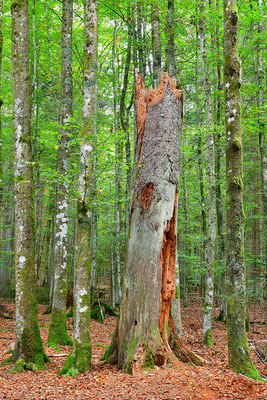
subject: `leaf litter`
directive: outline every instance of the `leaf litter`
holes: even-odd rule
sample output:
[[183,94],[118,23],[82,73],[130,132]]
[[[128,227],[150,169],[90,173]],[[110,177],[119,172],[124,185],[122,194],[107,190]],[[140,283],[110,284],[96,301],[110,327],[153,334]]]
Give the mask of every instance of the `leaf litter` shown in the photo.
[[[137,376],[125,374],[115,366],[111,366],[100,360],[111,340],[116,322],[116,317],[107,317],[102,325],[93,319],[91,323],[92,345],[92,369],[84,374],[79,374],[74,377],[57,376],[57,371],[61,369],[68,353],[72,348],[59,346],[55,349],[45,347],[46,354],[50,357],[51,363],[46,364],[46,370],[42,372],[25,371],[21,374],[8,372],[9,366],[0,366],[0,400],[67,400],[71,399],[80,400],[96,399],[101,400],[194,400],[267,400],[267,383],[258,382],[232,372],[227,365],[227,340],[225,324],[218,321],[213,322],[214,347],[210,347],[202,344],[202,329],[203,307],[194,300],[189,307],[182,309],[183,331],[184,343],[208,362],[203,367],[194,367],[181,363],[163,368],[148,370]],[[251,319],[251,327],[248,337],[251,348],[251,357],[257,369],[262,373],[266,372],[266,366],[253,350],[255,346],[263,351],[266,343],[266,322],[263,309],[258,306],[253,306],[250,311]],[[9,310],[13,318],[9,319],[0,318],[0,363],[9,356],[8,351],[11,343],[15,337],[15,307],[13,303],[1,302]],[[39,323],[43,344],[47,340],[50,315],[41,315],[47,306],[39,305]],[[72,318],[68,318],[69,334],[73,336]],[[218,309],[214,308],[214,315],[218,315]]]

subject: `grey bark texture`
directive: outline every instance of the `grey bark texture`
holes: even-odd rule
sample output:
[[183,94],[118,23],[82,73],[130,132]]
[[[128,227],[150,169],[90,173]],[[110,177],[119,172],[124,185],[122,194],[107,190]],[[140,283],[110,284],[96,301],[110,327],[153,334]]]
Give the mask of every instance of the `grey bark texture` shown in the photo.
[[135,162],[132,181],[133,193],[126,265],[120,314],[111,345],[108,361],[117,364],[126,371],[133,372],[149,364],[164,365],[167,356],[173,353],[184,360],[195,362],[200,361],[182,343],[176,334],[173,320],[171,316],[171,302],[175,295],[176,228],[177,192],[177,173],[179,169],[179,136],[181,132],[181,118],[182,112],[181,91],[177,90],[175,79],[169,79],[168,74],[162,73],[159,88],[146,90],[140,72],[136,69],[135,80],[136,91],[135,108]]
[[246,303],[245,298],[246,283],[245,278],[244,239],[243,183],[243,156],[241,124],[241,108],[240,89],[241,85],[240,68],[240,62],[238,56],[239,37],[238,26],[239,18],[236,0],[224,0],[224,73],[225,95],[225,119],[226,141],[226,223],[227,239],[226,254],[227,276],[226,286],[227,304],[227,322],[228,356],[229,367],[235,371],[255,379],[260,379],[260,375],[251,361],[245,326]]
[[113,101],[114,123],[115,145],[115,204],[116,214],[115,218],[116,222],[115,250],[116,280],[115,288],[116,304],[119,305],[121,298],[121,266],[120,245],[121,243],[120,236],[121,210],[120,201],[121,188],[120,187],[121,176],[120,159],[120,145],[118,135],[118,125],[117,104],[117,100],[116,96],[117,92],[117,74],[115,62],[115,55],[117,32],[118,27],[117,25],[117,21],[115,21],[114,34],[113,38],[112,59],[113,81]]
[[61,100],[60,123],[60,138],[58,150],[58,166],[59,180],[57,194],[57,205],[55,235],[55,254],[54,261],[55,265],[54,274],[54,290],[51,319],[49,328],[48,343],[49,345],[53,344],[68,345],[72,342],[67,332],[66,315],[66,302],[67,282],[66,278],[67,256],[68,234],[68,202],[69,186],[68,182],[70,153],[69,152],[69,143],[71,131],[72,103],[72,31],[73,9],[73,0],[63,0],[62,5],[61,55]]
[[213,345],[212,330],[212,315],[214,290],[213,286],[216,242],[216,205],[215,182],[215,158],[214,145],[212,112],[211,93],[211,89],[208,64],[207,63],[206,34],[205,9],[205,0],[201,0],[200,5],[200,10],[201,16],[199,22],[200,48],[201,52],[201,59],[203,68],[204,76],[205,103],[206,113],[206,123],[208,131],[208,143],[209,147],[208,150],[209,166],[208,170],[209,186],[209,204],[208,227],[207,258],[205,302],[204,307],[203,336],[203,343],[209,345]]
[[31,145],[30,90],[29,67],[29,35],[28,0],[11,3],[12,23],[12,61],[13,83],[13,141],[14,145],[15,217],[15,258],[16,280],[16,335],[15,348],[11,358],[16,362],[22,359],[27,363],[31,362],[39,369],[44,369],[44,362],[48,360],[43,350],[37,318],[37,305],[35,294],[36,277],[35,272],[35,217],[33,191],[32,150]]

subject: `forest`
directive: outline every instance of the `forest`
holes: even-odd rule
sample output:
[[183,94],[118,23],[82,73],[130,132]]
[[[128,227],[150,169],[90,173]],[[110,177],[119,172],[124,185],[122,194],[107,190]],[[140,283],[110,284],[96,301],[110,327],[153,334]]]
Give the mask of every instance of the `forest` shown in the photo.
[[228,399],[267,399],[267,165],[265,123],[266,73],[266,0],[184,0],[180,1],[128,0],[0,0],[0,399]]

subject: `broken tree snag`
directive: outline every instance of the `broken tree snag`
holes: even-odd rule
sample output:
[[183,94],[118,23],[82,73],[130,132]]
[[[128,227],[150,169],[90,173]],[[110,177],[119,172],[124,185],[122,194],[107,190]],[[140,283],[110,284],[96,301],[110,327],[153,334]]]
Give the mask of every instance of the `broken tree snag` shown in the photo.
[[171,316],[171,301],[175,294],[176,223],[177,197],[177,182],[179,166],[179,152],[181,135],[182,115],[181,91],[177,89],[175,79],[169,79],[168,74],[162,72],[159,86],[155,89],[145,90],[144,82],[138,70],[136,70],[135,79],[136,90],[135,111],[135,161],[132,180],[132,200],[126,265],[124,278],[123,293],[118,321],[108,356],[108,362],[116,364],[126,372],[134,372],[142,368],[164,365],[168,359],[174,359],[177,354],[184,361],[200,363],[197,357],[193,358],[190,351],[184,346],[175,333],[175,329]]

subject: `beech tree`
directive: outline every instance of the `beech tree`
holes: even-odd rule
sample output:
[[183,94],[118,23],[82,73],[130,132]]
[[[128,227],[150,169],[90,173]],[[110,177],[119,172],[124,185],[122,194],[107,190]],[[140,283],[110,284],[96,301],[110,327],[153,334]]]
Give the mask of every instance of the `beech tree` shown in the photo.
[[69,143],[71,131],[72,103],[72,30],[73,8],[73,0],[63,0],[62,5],[61,59],[61,102],[60,125],[60,139],[58,149],[58,162],[59,182],[57,192],[57,206],[55,236],[55,255],[54,282],[52,311],[47,345],[71,345],[72,341],[67,332],[66,313],[66,305],[67,283],[66,277],[67,259],[68,208],[68,198],[69,188],[68,179],[70,158],[69,149]]
[[91,221],[91,192],[90,188],[91,184],[93,159],[92,155],[93,145],[93,141],[96,113],[96,79],[97,57],[97,2],[93,0],[85,0],[85,34],[84,57],[84,82],[82,126],[80,150],[80,164],[78,194],[77,209],[77,224],[76,255],[74,277],[74,339],[73,350],[68,357],[60,374],[66,373],[71,368],[75,368],[80,372],[85,372],[89,369],[91,362],[90,308],[90,243]]
[[44,369],[44,364],[48,359],[43,350],[37,318],[37,304],[35,296],[36,277],[35,272],[35,219],[33,191],[32,151],[31,144],[30,109],[29,51],[29,33],[28,0],[18,0],[11,3],[12,23],[12,61],[13,83],[13,127],[14,161],[15,201],[15,230],[16,234],[15,243],[16,292],[16,333],[15,348],[12,355],[12,359],[15,363],[15,369],[21,371],[25,367],[33,369]]
[[241,85],[240,70],[240,63],[238,55],[239,40],[238,23],[239,21],[236,0],[224,0],[224,72],[225,94],[225,120],[226,142],[226,169],[227,233],[226,260],[227,268],[227,285],[226,289],[227,299],[227,322],[228,356],[229,365],[234,371],[255,379],[260,379],[260,375],[251,361],[245,326],[245,316],[246,312],[245,291],[246,287],[245,278],[244,239],[243,183],[243,158],[242,145],[240,89]]
[[201,0],[200,5],[201,17],[199,23],[200,45],[202,63],[204,74],[205,105],[206,113],[206,123],[208,131],[209,157],[209,169],[208,173],[209,181],[209,205],[208,224],[207,257],[205,261],[207,262],[206,269],[206,279],[204,312],[203,331],[204,338],[203,339],[204,344],[212,346],[213,344],[212,331],[212,315],[214,290],[213,288],[215,256],[216,236],[216,208],[215,185],[215,162],[214,145],[212,113],[211,94],[211,89],[208,64],[207,63],[206,36],[205,15],[205,0]]
[[133,372],[145,366],[164,365],[167,356],[176,356],[182,360],[197,364],[201,363],[200,359],[184,346],[175,331],[174,322],[171,315],[171,302],[175,297],[176,232],[177,192],[177,172],[179,168],[179,144],[181,132],[181,120],[182,110],[181,91],[176,88],[176,82],[174,78],[170,79],[167,73],[162,73],[159,86],[155,89],[145,90],[144,82],[138,69],[135,73],[136,98],[135,103],[135,164],[132,183],[133,192],[126,266],[119,319],[116,327],[108,357],[109,363],[115,363],[125,371]]

